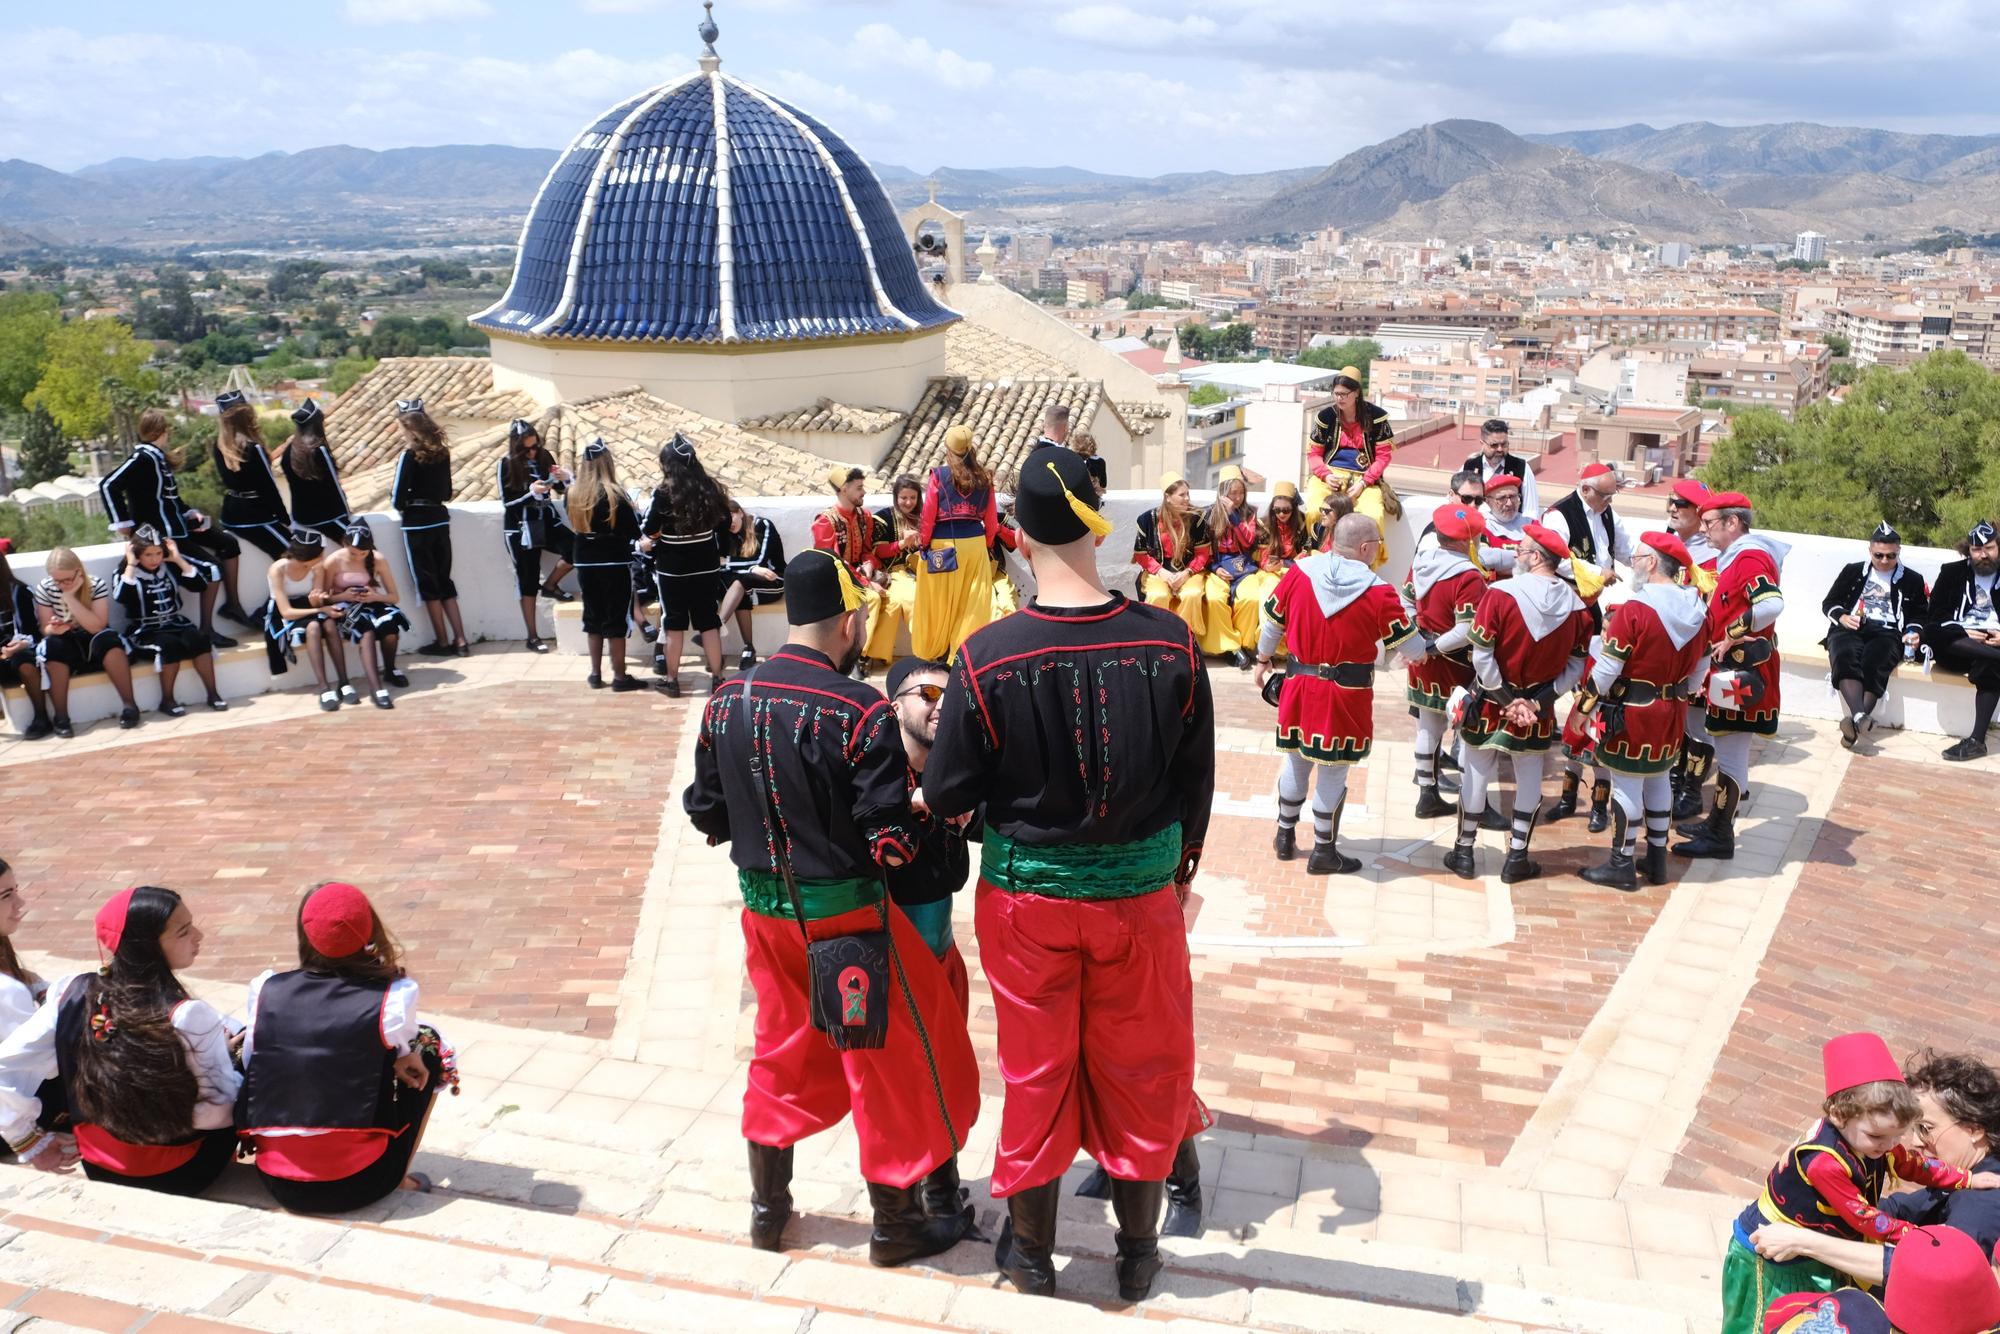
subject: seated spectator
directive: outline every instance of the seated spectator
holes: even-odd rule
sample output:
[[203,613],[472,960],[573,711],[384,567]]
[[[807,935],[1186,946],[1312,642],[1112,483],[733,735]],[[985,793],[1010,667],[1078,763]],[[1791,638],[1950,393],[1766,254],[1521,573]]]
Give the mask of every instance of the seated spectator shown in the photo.
[[187,710],[175,700],[175,686],[181,663],[192,662],[205,690],[209,709],[223,712],[229,707],[218,692],[210,637],[183,614],[180,603],[181,590],[200,593],[209,583],[199,568],[182,554],[172,539],[163,540],[152,527],[141,525],[132,531],[127,556],[117,582],[116,599],[132,618],[130,640],[136,652],[153,656],[161,691],[160,713],[168,717],[182,717]]
[[[241,1081],[231,1054],[237,1040],[209,1004],[191,998],[175,974],[197,957],[203,939],[186,904],[173,890],[143,886],[115,894],[95,915],[95,938],[109,961],[104,969],[65,976],[49,989],[46,1003],[0,1044],[0,1130],[20,1161],[47,1171],[66,1170],[79,1155],[88,1178],[181,1195],[201,1194],[235,1156],[233,1113]],[[43,1108],[36,1091],[49,1079],[59,1079],[74,1126],[74,1139],[37,1126]]]
[[1996,605],[1995,585],[2000,576],[2000,533],[1990,521],[1981,521],[1958,546],[1963,559],[1941,567],[1929,600],[1924,636],[1940,664],[1965,674],[1976,690],[1973,725],[1969,735],[1942,753],[1945,760],[1962,762],[1983,757],[1987,752],[1985,736],[2000,699],[2000,605]]
[[402,966],[400,946],[362,892],[352,885],[329,882],[307,892],[297,917],[299,969],[285,972],[266,971],[251,982],[243,1046],[243,1136],[257,1147],[256,1166],[273,1198],[289,1211],[314,1214],[343,1213],[366,1206],[396,1190],[429,1191],[430,1181],[407,1170],[423,1134],[441,1082],[456,1091],[455,1061],[434,1030],[417,1022],[418,986]]
[[67,738],[75,734],[67,712],[71,677],[101,669],[110,678],[122,701],[120,728],[129,729],[138,726],[141,716],[133,695],[130,665],[123,637],[109,627],[112,599],[107,581],[89,576],[74,551],[64,546],[51,549],[46,560],[47,575],[34,591],[42,638],[37,648],[38,660],[47,673],[55,736]]
[[1852,750],[1864,725],[1872,728],[1872,714],[1897,663],[1919,643],[1929,597],[1922,575],[1900,563],[1900,535],[1884,520],[1870,538],[1868,561],[1848,564],[1835,579],[1822,605],[1831,627],[1823,643],[1828,648],[1832,681],[1842,697],[1847,714],[1839,721],[1844,746]]
[[411,629],[411,623],[399,605],[398,592],[392,570],[378,559],[372,529],[365,520],[358,520],[348,527],[346,545],[328,554],[318,565],[312,595],[340,613],[335,625],[337,638],[356,645],[375,706],[386,710],[395,707],[384,682],[407,688],[409,678],[395,666],[401,632]]
[[[0,1042],[33,1017],[46,998],[49,984],[20,961],[13,938],[25,916],[27,904],[12,866],[0,858]],[[35,1094],[42,1106],[35,1123],[42,1129],[68,1135],[69,1123],[60,1080],[44,1080]],[[73,1138],[64,1148],[74,1163]]]
[[1138,587],[1144,602],[1173,612],[1199,637],[1206,627],[1206,571],[1213,557],[1213,542],[1205,516],[1191,504],[1189,486],[1178,472],[1169,472],[1162,478],[1160,506],[1139,515],[1132,558],[1140,570]]
[[[266,641],[271,671],[275,675],[286,672],[288,662],[296,661],[298,648],[304,647],[319,693],[320,708],[333,713],[344,703],[359,703],[359,697],[349,682],[337,622],[345,615],[339,605],[324,606],[315,586],[326,549],[322,535],[312,527],[295,525],[290,532],[291,542],[285,555],[272,563],[268,573],[270,596],[264,611]],[[325,659],[330,648],[339,681],[338,691],[328,683]]]
[[726,624],[733,616],[743,642],[738,666],[745,671],[757,663],[753,631],[753,609],[779,601],[783,596],[784,549],[775,525],[769,520],[747,514],[733,498],[727,501],[730,538],[723,565],[723,590],[717,618]]
[[35,599],[28,587],[15,578],[7,561],[13,547],[9,539],[0,539],[0,688],[17,685],[27,694],[34,715],[23,735],[28,741],[46,738],[52,731],[37,655],[41,629]]

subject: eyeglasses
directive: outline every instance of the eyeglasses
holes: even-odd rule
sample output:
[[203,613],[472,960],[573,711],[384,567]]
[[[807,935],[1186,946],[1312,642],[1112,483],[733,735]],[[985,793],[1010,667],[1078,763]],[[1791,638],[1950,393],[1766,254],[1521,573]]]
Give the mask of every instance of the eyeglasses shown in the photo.
[[927,703],[935,704],[940,700],[944,692],[944,687],[933,682],[910,687],[899,693],[896,698],[901,699],[914,695],[919,696]]

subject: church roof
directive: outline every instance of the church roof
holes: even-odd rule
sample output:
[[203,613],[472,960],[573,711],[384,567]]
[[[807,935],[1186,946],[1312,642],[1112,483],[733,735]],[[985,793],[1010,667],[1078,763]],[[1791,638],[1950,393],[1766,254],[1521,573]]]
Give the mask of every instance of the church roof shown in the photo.
[[702,70],[623,100],[578,132],[543,182],[523,226],[515,272],[505,296],[471,321],[492,333],[543,339],[673,344],[776,343],[901,334],[943,326],[960,318],[935,300],[918,272],[908,239],[876,175],[854,150],[811,115],[721,71],[710,58]]
[[980,456],[1003,489],[1011,490],[1019,471],[1040,431],[1045,408],[1060,403],[1071,408],[1072,429],[1087,430],[1104,398],[1100,382],[1079,379],[973,380],[958,375],[932,379],[898,442],[874,473],[886,483],[904,472],[919,475],[947,461],[943,438],[951,426],[961,423],[971,427]]
[[745,419],[737,424],[750,431],[779,431],[861,435],[870,435],[887,430],[905,420],[905,413],[893,409],[852,406],[823,397],[814,404],[792,410]]

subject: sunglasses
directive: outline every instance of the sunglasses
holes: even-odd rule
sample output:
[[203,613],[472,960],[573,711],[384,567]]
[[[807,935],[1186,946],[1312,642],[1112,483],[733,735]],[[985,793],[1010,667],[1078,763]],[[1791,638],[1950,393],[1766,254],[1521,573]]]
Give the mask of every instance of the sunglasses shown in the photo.
[[1467,504],[1476,505],[1482,503],[1485,498],[1483,494],[1472,494],[1458,493],[1455,498],[1462,503]]
[[941,699],[944,692],[944,687],[937,684],[923,684],[910,687],[899,693],[898,699],[914,695],[919,696],[927,703],[936,703]]
[[1891,552],[1885,553],[1871,552],[1870,557],[1872,561],[1882,562],[1895,561],[1898,557],[1898,553]]
[[1693,508],[1693,503],[1676,497],[1670,497],[1666,502],[1669,508],[1676,509],[1686,509]]

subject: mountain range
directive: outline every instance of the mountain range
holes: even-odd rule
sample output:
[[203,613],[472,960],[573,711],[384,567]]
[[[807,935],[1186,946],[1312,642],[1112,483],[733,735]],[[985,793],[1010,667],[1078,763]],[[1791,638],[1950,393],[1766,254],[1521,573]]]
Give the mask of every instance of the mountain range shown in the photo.
[[[922,203],[934,187],[940,203],[972,215],[974,231],[1048,227],[1073,238],[1129,235],[1281,239],[1329,226],[1389,238],[1440,237],[1452,241],[1589,232],[1708,244],[1779,240],[1810,228],[1839,239],[1911,240],[1947,226],[1990,233],[2000,215],[2000,136],[1919,134],[1796,123],[1736,127],[1697,122],[1663,128],[1642,124],[1524,136],[1488,122],[1446,119],[1349,153],[1329,166],[1247,174],[1206,171],[1143,178],[1062,167],[917,170],[878,163],[877,172],[898,208]],[[0,161],[0,253],[42,244],[108,244],[142,248],[402,244],[509,244],[556,152],[484,144],[379,150],[334,146],[248,158],[116,159],[67,174],[21,160]]]

